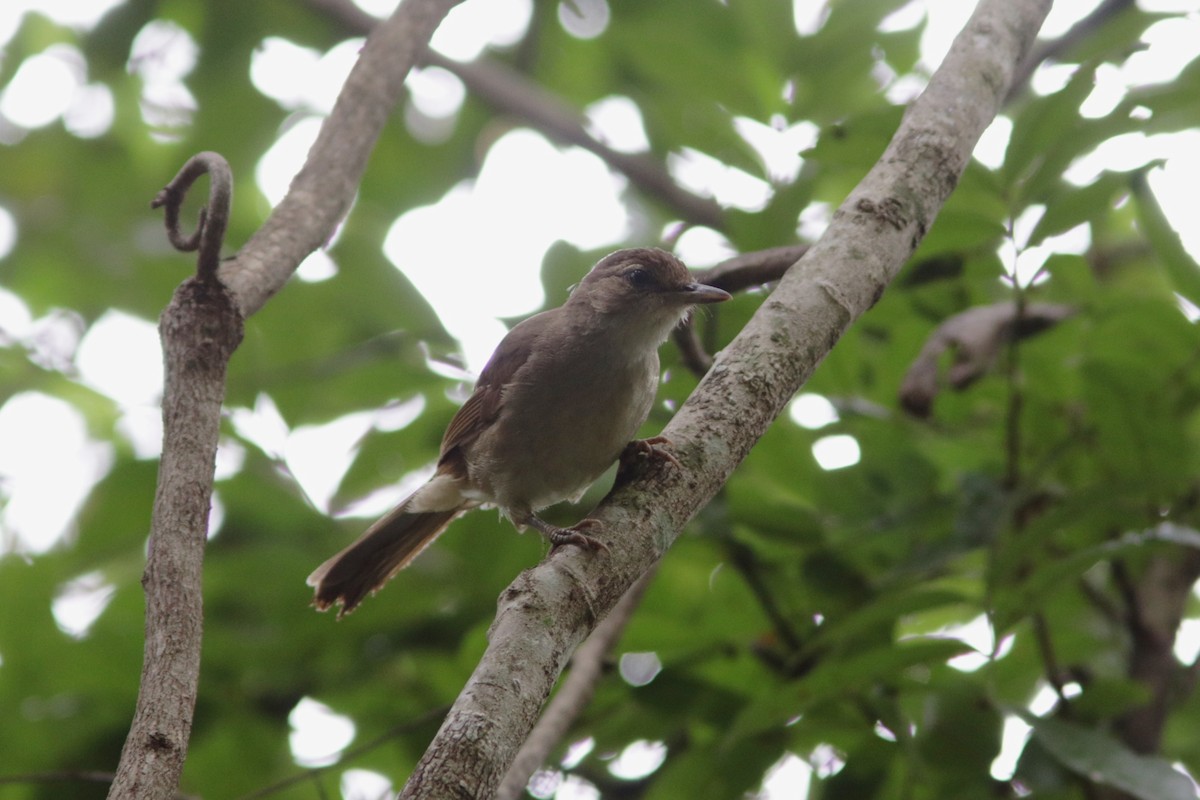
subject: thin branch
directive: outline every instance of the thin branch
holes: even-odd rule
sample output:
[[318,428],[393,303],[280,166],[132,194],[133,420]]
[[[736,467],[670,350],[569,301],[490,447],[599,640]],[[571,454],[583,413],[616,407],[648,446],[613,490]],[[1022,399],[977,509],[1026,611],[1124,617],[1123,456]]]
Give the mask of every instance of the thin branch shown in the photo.
[[[711,268],[697,273],[697,280],[733,293],[779,280],[785,272],[807,252],[808,245],[793,245],[766,249],[738,255]],[[680,351],[684,365],[697,376],[702,376],[712,367],[712,359],[701,341],[695,325],[695,315],[691,314],[673,333],[674,340]]]
[[294,785],[315,780],[326,772],[343,768],[355,759],[403,735],[407,734],[444,716],[449,707],[443,706],[425,712],[416,718],[396,725],[376,737],[357,746],[344,751],[335,763],[312,768],[283,779],[245,795],[240,796],[237,800],[258,800],[278,793]]
[[799,261],[809,250],[809,245],[800,244],[769,248],[741,254],[721,262],[707,270],[698,271],[697,278],[700,282],[720,288],[732,293],[778,281],[786,271]]
[[1134,0],[1105,0],[1089,14],[1077,22],[1060,37],[1036,46],[1018,70],[1006,101],[1011,103],[1022,93],[1028,90],[1029,81],[1033,73],[1042,63],[1057,59],[1076,45],[1088,39],[1101,27],[1121,12],[1135,5]]
[[[90,770],[62,770],[56,771],[0,776],[0,785],[34,784],[79,783],[112,784],[116,773]],[[173,796],[174,800],[200,800],[199,796],[176,792]]]
[[571,669],[521,748],[497,790],[496,800],[516,800],[521,797],[534,771],[546,762],[549,754],[561,741],[578,715],[588,704],[603,673],[604,664],[638,606],[656,572],[652,566],[627,592],[576,651],[571,660]]
[[714,366],[662,434],[672,441],[680,468],[656,471],[614,491],[592,514],[610,533],[610,555],[562,548],[522,575],[501,595],[486,651],[400,797],[491,797],[529,732],[571,653],[641,575],[667,551],[683,527],[717,491],[851,323],[872,307],[920,242],[967,165],[974,146],[999,109],[1016,67],[1029,49],[1050,5],[1049,0],[982,0],[923,94],[908,110],[882,158],[841,206],[826,232],[795,269],[789,269],[741,333],[718,356]]
[[683,363],[695,376],[702,377],[713,366],[713,358],[707,351],[694,324],[693,315],[689,315],[688,319],[674,330],[672,335],[681,357]]
[[309,6],[321,13],[334,20],[349,32],[359,35],[366,35],[379,23],[379,19],[365,11],[356,4],[350,0],[307,0]]
[[1070,701],[1065,692],[1065,684],[1062,678],[1063,673],[1057,659],[1056,653],[1045,616],[1042,612],[1037,612],[1032,615],[1032,622],[1037,648],[1043,664],[1045,674],[1059,701],[1061,711],[1066,719],[1071,717]]
[[[1011,333],[1005,338],[1006,348],[1005,376],[1007,387],[1007,403],[1005,423],[1005,475],[1004,486],[1011,492],[1016,493],[1020,487],[1022,478],[1022,419],[1024,407],[1024,393],[1020,365],[1021,345],[1017,337]],[[1012,306],[1013,324],[1009,330],[1015,332],[1025,315],[1027,304],[1024,290],[1017,281],[1014,270],[1013,282],[1014,294]],[[1015,513],[1013,524],[1018,531],[1024,525]]]
[[1158,752],[1166,722],[1181,689],[1186,686],[1187,674],[1173,653],[1173,646],[1195,583],[1200,576],[1200,552],[1190,547],[1177,547],[1174,552],[1161,552],[1150,557],[1135,579],[1126,569],[1113,573],[1120,578],[1121,589],[1131,605],[1129,631],[1132,643],[1128,663],[1128,677],[1148,689],[1148,699],[1139,706],[1126,710],[1116,721],[1115,730],[1126,745],[1138,753]]
[[[431,50],[423,55],[423,65],[440,67],[457,76],[473,94],[496,110],[520,118],[534,128],[559,142],[576,145],[595,154],[615,170],[623,174],[646,195],[656,199],[687,222],[719,229],[724,227],[724,212],[714,200],[694,194],[680,187],[657,159],[650,155],[624,153],[616,150],[588,132],[583,115],[569,104],[501,62],[482,58],[470,63],[459,62]],[[350,31],[366,33],[376,20],[346,0],[308,0],[310,6],[335,19]]]
[[[174,179],[163,188],[150,203],[152,208],[164,207],[164,217],[170,243],[177,249],[184,252],[199,250],[197,261],[197,272],[200,279],[206,282],[216,280],[220,257],[220,251],[227,229],[232,201],[232,175],[228,162],[216,152],[205,151],[194,156],[186,162]],[[211,176],[208,203],[201,209],[196,231],[188,238],[180,232],[180,211],[188,190],[195,181],[204,174]]]
[[501,62],[481,60],[473,63],[458,62],[431,51],[426,56],[427,65],[441,67],[457,76],[469,90],[497,110],[520,118],[541,132],[560,142],[576,145],[596,155],[617,171],[622,173],[641,191],[660,202],[687,222],[719,229],[724,228],[724,212],[714,200],[694,194],[679,186],[656,158],[649,154],[619,152],[587,131],[585,119],[577,110]]
[[771,622],[780,641],[786,649],[789,658],[795,655],[802,647],[801,639],[784,612],[780,607],[763,574],[762,566],[758,561],[752,548],[730,536],[724,538],[724,544],[729,553],[730,562],[739,573],[758,601],[761,608]]
[[281,288],[304,258],[328,241],[351,206],[371,151],[400,96],[408,73],[426,49],[429,38],[449,10],[461,0],[405,0],[390,18],[375,25],[329,116],[325,120],[301,170],[293,180],[287,194],[235,258],[221,265],[221,278],[234,294],[242,313],[248,317],[260,309],[271,296]]

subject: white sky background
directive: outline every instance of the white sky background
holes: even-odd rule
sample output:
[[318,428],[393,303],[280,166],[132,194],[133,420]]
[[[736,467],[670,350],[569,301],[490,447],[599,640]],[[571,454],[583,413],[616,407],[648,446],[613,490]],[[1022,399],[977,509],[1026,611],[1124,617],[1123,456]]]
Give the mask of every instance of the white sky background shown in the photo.
[[[427,299],[462,346],[469,370],[477,373],[506,328],[501,321],[564,299],[543,297],[539,276],[543,254],[558,239],[588,250],[619,245],[633,225],[620,198],[627,182],[586,151],[553,145],[537,132],[518,128],[493,144],[476,179],[460,181],[440,202],[399,215],[382,248]],[[112,463],[111,447],[89,437],[81,415],[64,401],[26,391],[0,406],[0,489],[7,501],[0,515],[0,552],[42,553],[68,535],[78,506]],[[34,320],[19,298],[0,287],[0,333],[21,341],[50,362],[72,353],[81,381],[112,398],[122,408],[121,430],[141,457],[156,457],[160,435],[157,404],[161,388],[161,363],[154,324],[114,311],[85,331],[70,313]],[[295,114],[255,171],[259,186],[273,204],[283,195],[362,44],[352,39],[323,54],[273,37],[255,54],[249,77],[258,89]],[[86,61],[80,51],[60,43],[26,60],[0,96],[0,148],[59,121],[78,137],[100,136],[112,122],[114,100],[106,87],[88,82]],[[371,425],[401,427],[421,408],[407,408],[387,418],[362,413],[322,426],[291,430],[265,397],[254,409],[238,410],[233,422],[242,435],[285,459],[314,503],[324,509],[353,456],[353,444]],[[1150,184],[1190,253],[1200,258],[1200,234],[1191,197],[1200,169],[1200,130],[1171,135],[1120,137],[1072,166],[1067,178],[1083,185],[1105,169],[1129,169],[1162,158],[1166,164],[1150,172]],[[1147,49],[1098,73],[1096,89],[1081,108],[1085,116],[1105,116],[1130,86],[1171,81],[1200,49],[1200,0],[1144,0],[1148,10],[1190,11],[1189,17],[1160,23],[1147,32]],[[434,39],[435,48],[464,61],[519,41],[531,16],[531,0],[470,0],[453,11]],[[146,98],[185,117],[196,104],[185,83],[199,53],[188,35],[167,22],[142,31],[131,63],[145,78]],[[673,155],[668,166],[679,183],[729,206],[751,210],[766,205],[771,185],[693,151]],[[411,75],[405,116],[415,134],[434,142],[449,131],[466,94],[456,77],[436,68]],[[884,23],[892,29],[907,29],[930,17],[922,43],[923,61],[932,72],[975,5],[961,0],[915,0]],[[308,698],[293,711],[293,747],[299,762],[320,763],[354,740],[353,723]],[[795,177],[819,131],[805,122],[780,131],[759,121],[737,120],[738,132],[759,152],[773,177]],[[36,10],[67,26],[86,31],[121,0],[3,0],[0,4],[0,49],[11,38],[25,12]],[[618,150],[637,152],[648,148],[637,107],[616,95],[585,109],[595,131]],[[54,609],[67,634],[82,636],[110,597],[102,576],[93,572],[65,587]],[[764,783],[763,800],[801,796],[814,769],[823,775],[840,768],[835,754],[821,750],[802,759],[786,754]],[[1051,251],[1084,252],[1091,242],[1087,229],[1077,229],[1039,248],[1005,254],[1020,280],[1029,278]],[[704,267],[733,252],[719,233],[692,230],[678,244],[685,262]],[[851,468],[862,457],[853,436],[819,438],[812,454],[825,469]],[[806,393],[792,403],[791,418],[817,430],[838,419],[827,399]],[[1100,0],[1057,0],[1042,36],[1058,36]],[[666,757],[660,742],[630,748],[611,763],[622,774],[635,774]],[[1011,125],[1000,117],[981,142],[975,157],[988,166],[1001,163]],[[586,20],[559,15],[568,30],[584,39],[601,34],[609,19],[603,2]],[[794,0],[797,29],[806,34],[820,27],[826,5],[820,0]],[[337,274],[336,256],[318,252],[301,267],[301,280],[325,280]],[[993,773],[1005,778],[1028,732],[1012,725]],[[945,634],[964,637],[986,656],[996,652],[984,619]],[[0,205],[0,264],[21,234],[12,214]],[[1035,92],[1054,92],[1070,75],[1060,67],[1041,69],[1032,82]],[[379,791],[381,777],[366,772],[342,786],[346,798]],[[541,796],[572,800],[591,796],[588,787],[568,780]],[[905,102],[921,90],[921,82],[905,77],[887,89],[889,100]],[[807,238],[820,234],[830,209],[809,210],[798,231]],[[223,448],[221,469],[232,474],[241,458],[236,445]],[[392,0],[358,1],[374,13],[390,12]],[[312,739],[313,726],[333,727],[337,741]],[[136,59],[138,49],[168,55],[142,67]],[[371,514],[396,498],[394,490],[359,511]],[[1037,221],[1036,209],[1017,223],[1017,239]],[[465,297],[459,290],[464,281],[480,288]],[[1180,642],[1192,653],[1199,636]],[[439,266],[448,262],[460,267],[450,275]],[[157,126],[173,121],[160,116],[147,120]]]

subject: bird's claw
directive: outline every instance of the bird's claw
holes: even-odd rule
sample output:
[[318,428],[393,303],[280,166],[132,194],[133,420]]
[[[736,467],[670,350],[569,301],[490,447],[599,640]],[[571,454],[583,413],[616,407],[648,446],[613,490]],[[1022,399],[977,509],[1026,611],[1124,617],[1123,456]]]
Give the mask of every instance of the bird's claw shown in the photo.
[[564,545],[571,544],[593,551],[610,552],[608,547],[603,541],[584,531],[589,530],[602,530],[604,526],[599,520],[588,518],[568,528],[554,527],[547,531],[547,537],[551,543],[552,550]]
[[680,468],[681,464],[671,450],[672,444],[668,438],[663,436],[657,436],[646,439],[631,441],[624,449],[619,459],[615,486],[623,486],[643,471],[646,465],[652,463],[660,465],[668,464],[675,468]]

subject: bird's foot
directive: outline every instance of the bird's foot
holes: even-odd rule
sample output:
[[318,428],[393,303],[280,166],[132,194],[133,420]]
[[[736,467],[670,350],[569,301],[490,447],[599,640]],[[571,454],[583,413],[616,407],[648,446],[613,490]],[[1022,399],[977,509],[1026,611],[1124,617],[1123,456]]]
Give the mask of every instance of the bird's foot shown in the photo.
[[681,464],[671,450],[672,444],[668,438],[663,436],[656,436],[647,439],[631,441],[620,454],[614,488],[622,486],[641,474],[647,465],[652,464],[663,465],[668,464],[675,468],[680,468]]
[[536,517],[530,520],[530,524],[544,534],[550,542],[553,550],[564,545],[572,544],[588,550],[610,552],[608,546],[602,541],[586,531],[603,529],[603,524],[599,520],[588,518],[583,520],[568,528],[563,528],[546,523]]

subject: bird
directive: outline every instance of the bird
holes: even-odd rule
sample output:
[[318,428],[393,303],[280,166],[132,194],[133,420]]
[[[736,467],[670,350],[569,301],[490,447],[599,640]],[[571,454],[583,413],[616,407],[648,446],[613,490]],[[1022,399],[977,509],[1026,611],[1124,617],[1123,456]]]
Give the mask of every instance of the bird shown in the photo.
[[653,454],[667,442],[661,438],[631,442],[651,411],[660,377],[658,348],[694,306],[731,299],[724,290],[697,282],[679,259],[662,249],[644,247],[618,250],[597,262],[561,305],[528,318],[508,331],[483,369],[472,392],[446,429],[433,476],[348,546],[320,565],[306,580],[314,590],[313,606],[322,611],[340,604],[339,618],[350,612],[409,564],[461,513],[480,507],[497,507],[520,531],[530,526],[544,535],[554,547],[571,544],[602,552],[608,549],[596,535],[604,526],[590,518],[567,528],[551,525],[536,513],[563,500],[575,501],[633,444]]

